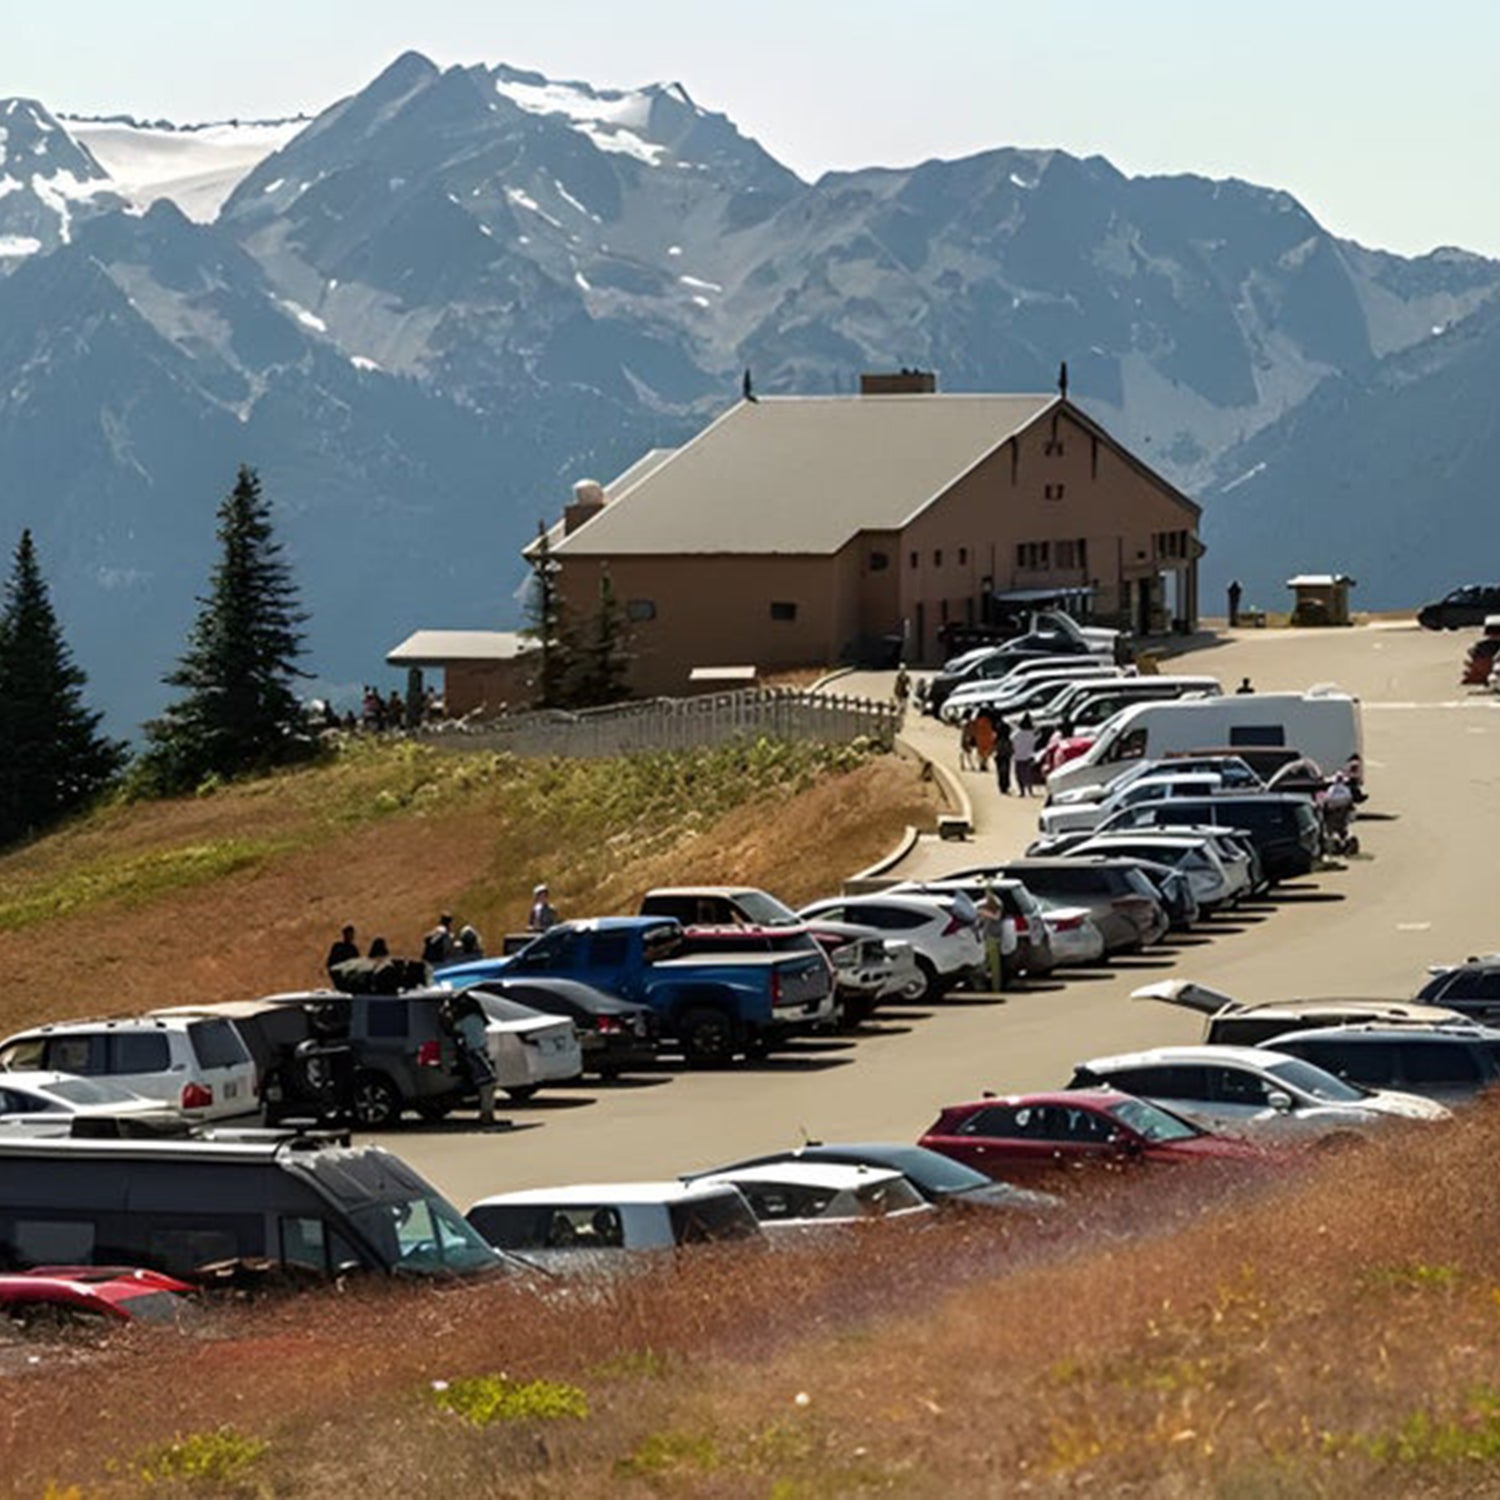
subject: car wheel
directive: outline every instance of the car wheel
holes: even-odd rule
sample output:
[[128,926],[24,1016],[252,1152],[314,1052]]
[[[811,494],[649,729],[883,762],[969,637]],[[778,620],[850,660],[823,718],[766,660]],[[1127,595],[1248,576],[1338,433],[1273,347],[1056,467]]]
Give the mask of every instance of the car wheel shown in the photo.
[[504,1092],[507,1097],[518,1102],[523,1102],[535,1096],[538,1091],[539,1086],[534,1084],[505,1087]]
[[386,1129],[398,1124],[403,1108],[403,1101],[399,1091],[387,1076],[373,1072],[363,1072],[355,1076],[353,1095],[353,1114],[357,1123],[367,1129]]
[[683,1012],[678,1024],[678,1035],[688,1062],[695,1066],[718,1066],[732,1061],[736,1040],[734,1023],[726,1013],[713,1007],[701,1006]]
[[936,999],[940,993],[940,987],[935,968],[928,959],[919,955],[916,959],[919,977],[910,981],[901,993],[901,998],[908,1001],[923,1002]]

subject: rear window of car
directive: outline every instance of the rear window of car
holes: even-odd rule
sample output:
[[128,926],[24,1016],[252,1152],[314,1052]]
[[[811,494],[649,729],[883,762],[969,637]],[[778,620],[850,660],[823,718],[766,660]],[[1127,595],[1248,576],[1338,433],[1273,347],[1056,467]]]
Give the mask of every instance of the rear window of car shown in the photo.
[[233,1024],[226,1020],[218,1019],[190,1023],[187,1029],[188,1036],[199,1065],[204,1068],[241,1066],[249,1060],[247,1051]]
[[366,1035],[373,1038],[404,1038],[407,1033],[407,1002],[399,999],[386,1000],[371,1000],[367,1001],[365,1027]]
[[1468,1046],[1462,1043],[1425,1043],[1409,1042],[1403,1048],[1403,1071],[1406,1081],[1413,1085],[1476,1085],[1482,1080],[1480,1061]]
[[759,1222],[737,1190],[670,1204],[669,1215],[676,1243],[682,1245],[748,1238],[759,1234]]
[[170,1048],[167,1036],[162,1033],[126,1033],[109,1036],[108,1063],[106,1071],[113,1074],[141,1074],[165,1072],[170,1069]]

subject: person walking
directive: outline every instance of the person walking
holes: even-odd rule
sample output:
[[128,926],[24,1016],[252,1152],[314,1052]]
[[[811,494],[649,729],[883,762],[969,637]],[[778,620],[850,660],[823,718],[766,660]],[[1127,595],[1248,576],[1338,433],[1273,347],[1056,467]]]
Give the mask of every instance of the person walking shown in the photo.
[[975,765],[975,726],[973,717],[965,718],[960,731],[959,750],[959,770],[973,769]]
[[1240,684],[1236,690],[1236,695],[1243,695],[1254,694],[1255,690],[1249,676],[1243,678]]
[[471,925],[466,924],[459,930],[457,942],[457,952],[459,957],[465,960],[476,960],[484,957],[484,948],[477,930]]
[[477,1097],[478,1117],[481,1125],[490,1126],[495,1123],[494,1102],[496,1083],[495,1069],[489,1054],[486,1019],[480,1003],[473,996],[463,995],[454,998],[452,1005],[452,1030],[460,1049],[462,1063]]
[[1234,579],[1230,583],[1227,590],[1228,606],[1228,624],[1230,628],[1235,628],[1239,625],[1240,608],[1242,596],[1242,586],[1238,579]]
[[453,918],[450,912],[443,912],[437,925],[426,934],[423,941],[422,957],[424,962],[435,967],[447,962],[454,953],[455,943],[453,928]]
[[995,747],[995,731],[994,720],[990,710],[986,708],[978,711],[974,718],[974,746],[978,761],[978,769],[982,772],[988,772],[990,759]]
[[549,890],[547,883],[539,883],[534,888],[532,905],[528,916],[527,929],[532,932],[545,932],[558,923],[560,918],[556,908],[551,904]]
[[1013,762],[1018,793],[1026,797],[1030,797],[1035,775],[1038,736],[1029,713],[1023,716],[1012,737]]
[[901,663],[898,667],[894,683],[893,694],[899,708],[904,710],[909,700],[911,691],[911,679],[905,664]]
[[1011,788],[1011,778],[1013,754],[1013,746],[1011,730],[1007,721],[1002,717],[996,717],[995,722],[995,741],[993,753],[998,787],[1001,794],[1009,795]]
[[340,937],[330,947],[325,964],[326,970],[331,974],[337,964],[360,957],[359,947],[355,941],[356,929],[353,924],[347,924],[342,927]]
[[1001,993],[1004,988],[1005,959],[1015,953],[1018,943],[1015,920],[1006,913],[993,889],[987,888],[979,905],[980,929],[984,942],[987,977],[991,993]]

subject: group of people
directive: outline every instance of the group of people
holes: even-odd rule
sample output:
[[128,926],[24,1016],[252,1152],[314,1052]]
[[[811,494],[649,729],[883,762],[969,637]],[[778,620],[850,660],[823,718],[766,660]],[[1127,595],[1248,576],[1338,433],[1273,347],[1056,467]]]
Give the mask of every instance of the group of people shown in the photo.
[[[377,688],[367,684],[363,687],[359,725],[368,732],[379,733],[388,730],[400,730],[408,726],[408,704],[398,690],[392,689],[384,698]],[[429,686],[410,721],[413,728],[423,722],[432,722],[442,716],[443,708],[435,689]]]
[[963,723],[960,738],[960,768],[988,771],[993,759],[999,792],[1010,794],[1013,774],[1017,793],[1029,797],[1039,782],[1037,761],[1040,749],[1040,737],[1029,714],[1024,714],[1014,728],[1007,720],[988,709],[981,709]]

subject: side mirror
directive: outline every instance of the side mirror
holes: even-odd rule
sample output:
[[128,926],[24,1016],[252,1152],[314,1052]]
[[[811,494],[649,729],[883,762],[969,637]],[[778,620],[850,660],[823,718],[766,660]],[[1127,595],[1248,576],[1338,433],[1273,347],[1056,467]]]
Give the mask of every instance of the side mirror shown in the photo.
[[1268,1104],[1274,1111],[1280,1114],[1287,1114],[1291,1112],[1293,1107],[1293,1101],[1290,1095],[1281,1091],[1272,1091],[1267,1097]]

